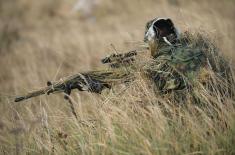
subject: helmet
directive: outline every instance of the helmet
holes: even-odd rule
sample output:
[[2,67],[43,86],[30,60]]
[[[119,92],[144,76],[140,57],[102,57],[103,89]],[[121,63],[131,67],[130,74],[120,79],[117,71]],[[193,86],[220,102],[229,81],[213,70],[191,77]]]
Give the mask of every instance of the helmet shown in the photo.
[[148,22],[147,22],[145,30],[144,42],[148,43],[149,42],[156,41],[162,39],[168,44],[172,44],[174,43],[177,38],[178,40],[179,34],[178,30],[174,25],[174,24],[171,19],[167,18],[156,18],[152,20]]

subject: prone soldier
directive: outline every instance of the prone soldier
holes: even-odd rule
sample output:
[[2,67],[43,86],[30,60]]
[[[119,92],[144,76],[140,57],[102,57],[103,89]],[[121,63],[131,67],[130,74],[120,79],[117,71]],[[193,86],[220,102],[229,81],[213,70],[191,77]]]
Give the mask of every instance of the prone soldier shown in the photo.
[[[141,71],[145,72],[148,77],[152,80],[159,92],[168,92],[186,89],[193,85],[194,79],[200,79],[201,72],[205,70],[208,66],[208,53],[210,44],[207,40],[203,40],[203,37],[198,37],[192,41],[189,33],[180,34],[171,19],[167,18],[156,18],[146,23],[146,29],[144,38],[144,42],[148,44],[148,49],[151,53],[152,61],[146,63],[146,64]],[[48,82],[46,87],[41,89],[16,98],[14,102],[17,102],[44,94],[48,94],[59,92],[63,92],[70,95],[72,89],[77,89],[80,91],[87,91],[95,93],[101,93],[103,89],[111,87],[118,84],[132,81],[135,77],[135,70],[140,70],[134,65],[135,58],[138,54],[138,50],[134,50],[129,52],[121,54],[113,54],[102,59],[102,63],[110,65],[111,69],[86,72],[70,76],[56,82]]]

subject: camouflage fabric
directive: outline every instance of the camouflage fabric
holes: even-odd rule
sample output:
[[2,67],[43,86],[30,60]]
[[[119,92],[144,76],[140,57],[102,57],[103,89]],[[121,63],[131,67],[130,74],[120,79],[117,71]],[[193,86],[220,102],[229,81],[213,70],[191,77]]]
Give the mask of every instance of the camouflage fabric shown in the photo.
[[180,40],[179,39],[177,44],[171,46],[166,43],[165,42],[160,40],[157,50],[153,56],[154,57],[154,61],[147,67],[147,71],[152,79],[153,79],[158,89],[161,91],[180,90],[190,86],[191,83],[192,85],[193,80],[197,78],[199,72],[202,66],[205,66],[206,58],[201,48],[195,46],[192,44],[185,44]]

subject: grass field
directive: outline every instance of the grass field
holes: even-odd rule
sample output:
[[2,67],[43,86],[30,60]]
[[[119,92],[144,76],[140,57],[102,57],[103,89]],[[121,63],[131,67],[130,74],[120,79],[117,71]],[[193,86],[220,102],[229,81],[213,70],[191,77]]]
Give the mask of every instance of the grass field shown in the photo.
[[[102,0],[94,10],[92,18],[86,19],[78,12],[73,12],[72,9],[76,1],[56,0],[0,0],[0,119],[0,154],[124,154],[206,154],[235,154],[235,115],[234,98],[221,96],[216,94],[207,94],[203,96],[207,106],[198,106],[190,103],[190,99],[187,105],[181,106],[160,96],[156,96],[143,79],[135,81],[127,90],[121,87],[100,95],[75,91],[71,94],[78,117],[77,121],[73,115],[67,102],[63,98],[63,94],[37,97],[20,103],[14,103],[13,99],[17,95],[45,86],[48,80],[57,80],[62,77],[84,71],[97,69],[103,67],[99,60],[114,51],[111,44],[115,46],[119,53],[135,47],[137,43],[142,41],[146,22],[155,17],[170,17],[182,31],[201,32],[214,41],[221,53],[231,61],[231,67],[234,68],[235,30],[235,0],[116,0]],[[158,103],[163,104],[168,114],[167,116]]]

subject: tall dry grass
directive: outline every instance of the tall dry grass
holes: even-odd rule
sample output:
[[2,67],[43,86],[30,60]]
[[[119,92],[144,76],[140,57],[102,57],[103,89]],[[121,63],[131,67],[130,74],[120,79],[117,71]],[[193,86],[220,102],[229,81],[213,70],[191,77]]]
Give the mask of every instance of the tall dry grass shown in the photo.
[[222,1],[216,0],[203,1],[181,0],[144,0],[123,0],[115,1],[103,0],[94,12],[95,21],[85,20],[70,11],[76,1],[54,0],[49,1],[45,0],[36,1],[22,0],[0,1],[0,96],[0,148],[1,154],[235,154],[235,116],[234,99],[228,95],[225,97],[218,94],[210,94],[205,90],[198,93],[204,102],[204,106],[200,106],[190,103],[182,106],[161,96],[157,96],[149,87],[145,80],[140,78],[134,82],[127,88],[122,86],[109,92],[99,95],[80,92],[73,92],[72,98],[78,120],[73,116],[69,105],[63,98],[62,94],[40,97],[20,103],[13,103],[14,95],[43,86],[47,80],[58,79],[64,76],[83,71],[95,69],[102,67],[100,59],[114,51],[109,44],[113,43],[119,52],[132,48],[133,44],[143,39],[144,26],[147,21],[157,16],[170,17],[182,31],[190,31],[194,32],[205,31],[208,36],[214,40],[222,53],[232,61],[235,57],[233,53],[235,47],[234,42],[235,37],[234,24],[235,4],[233,0]]

